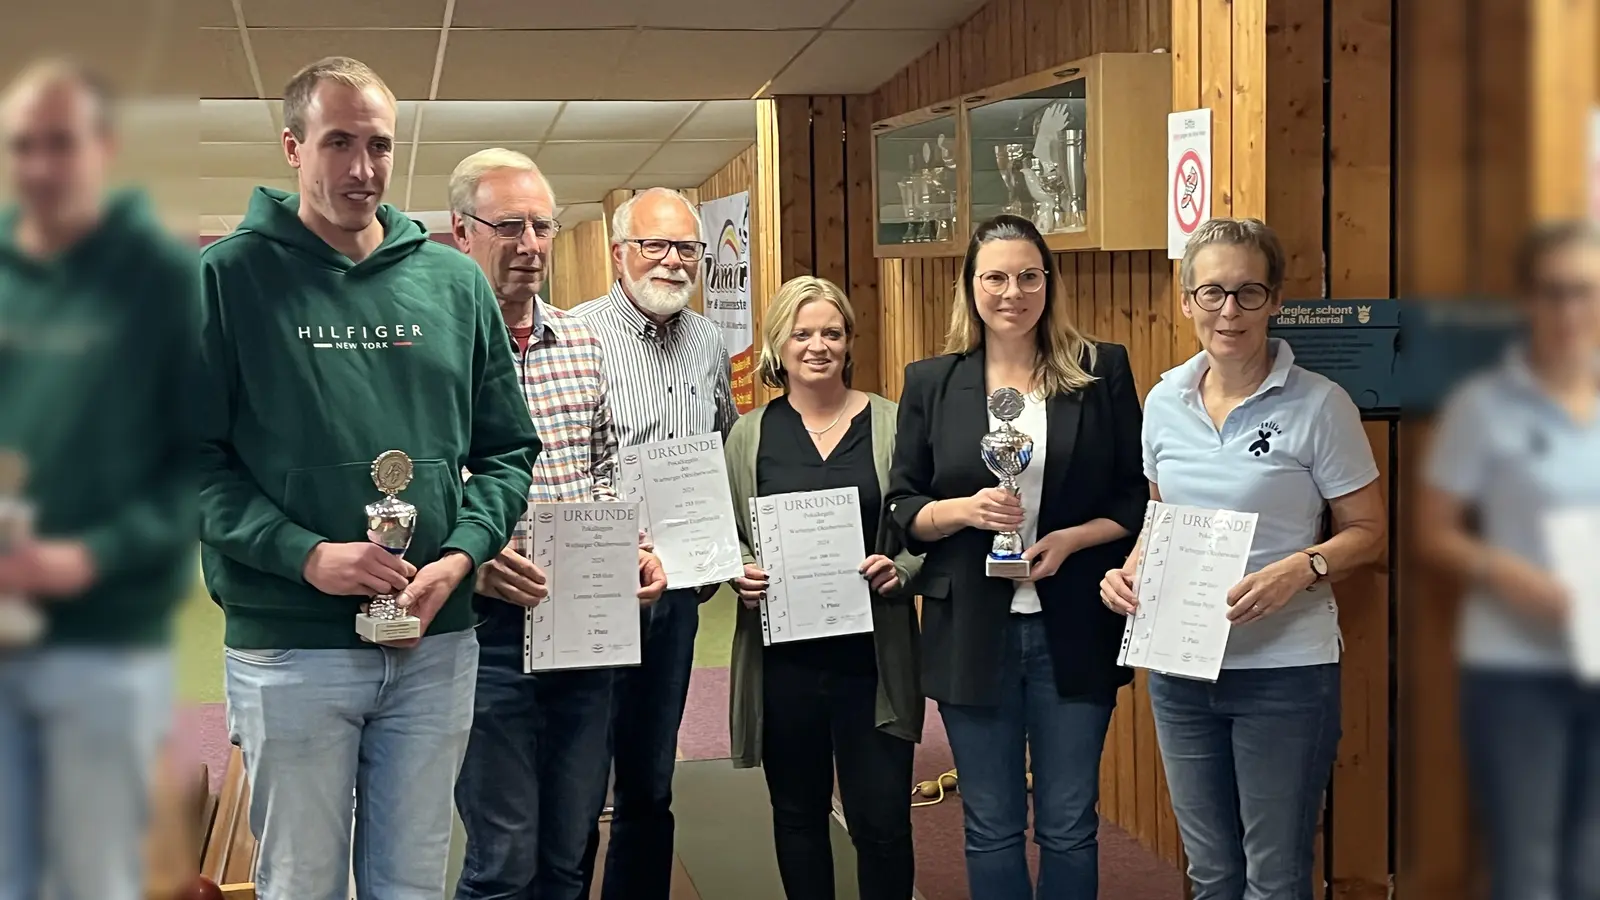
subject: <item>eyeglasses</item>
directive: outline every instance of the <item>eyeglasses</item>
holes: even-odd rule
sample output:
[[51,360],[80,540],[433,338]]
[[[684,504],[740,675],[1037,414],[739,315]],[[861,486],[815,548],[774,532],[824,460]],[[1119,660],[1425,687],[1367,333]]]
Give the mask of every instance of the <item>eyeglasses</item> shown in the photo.
[[560,222],[552,218],[539,217],[529,220],[518,218],[507,219],[497,222],[491,222],[470,213],[461,213],[466,217],[493,229],[498,237],[508,240],[519,240],[527,229],[531,227],[536,238],[543,240],[553,239],[561,230]]
[[979,283],[985,291],[992,295],[1004,294],[1014,279],[1019,290],[1024,293],[1036,293],[1044,287],[1046,280],[1046,273],[1040,268],[1028,268],[1014,276],[1003,271],[993,270],[982,273],[978,276]]
[[697,241],[673,241],[662,239],[623,239],[628,243],[637,245],[641,256],[648,260],[657,261],[665,258],[671,249],[676,249],[680,260],[687,263],[697,262],[703,255],[707,244]]
[[1228,290],[1219,285],[1211,284],[1202,285],[1189,292],[1199,307],[1209,312],[1214,312],[1222,309],[1231,295],[1241,310],[1252,311],[1262,308],[1270,300],[1272,293],[1270,288],[1260,283],[1247,283],[1234,290]]

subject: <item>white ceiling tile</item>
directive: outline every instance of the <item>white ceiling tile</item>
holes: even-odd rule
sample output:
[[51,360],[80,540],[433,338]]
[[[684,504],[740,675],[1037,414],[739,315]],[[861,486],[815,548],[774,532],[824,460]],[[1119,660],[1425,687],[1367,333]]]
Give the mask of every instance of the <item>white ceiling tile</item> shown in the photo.
[[404,100],[427,99],[439,40],[438,30],[338,30],[250,28],[250,37],[265,91],[271,97],[281,97],[284,85],[305,65],[331,55],[350,56],[367,63],[380,75],[397,98]]
[[832,27],[842,29],[882,29],[897,30],[910,28],[946,32],[964,22],[985,5],[985,0],[855,0]]
[[197,178],[200,204],[198,212],[205,215],[243,216],[248,207],[249,199],[257,186],[265,186],[293,192],[297,190],[297,184],[293,177],[281,178]]
[[553,175],[549,177],[559,202],[569,205],[580,203],[600,202],[607,192],[621,185],[626,177],[626,172],[615,176],[601,175]]
[[199,140],[204,141],[260,142],[275,141],[279,135],[278,119],[268,101],[252,100],[203,100],[199,100]]
[[580,142],[550,142],[543,146],[535,161],[547,176],[564,175],[596,175],[634,172],[661,146],[658,142],[584,141]]
[[757,133],[756,100],[717,100],[704,102],[674,136],[678,139],[724,139],[754,141]]
[[693,101],[573,101],[566,104],[549,134],[549,140],[666,140],[698,105]]
[[539,148],[538,144],[508,142],[498,143],[462,142],[458,143],[426,143],[417,145],[417,155],[414,173],[418,176],[449,176],[463,159],[481,150],[496,147],[517,151],[532,157],[536,156]]
[[936,43],[943,35],[944,31],[845,31],[831,30],[824,33],[796,59],[771,85],[770,92],[774,94],[834,94],[871,92]]
[[815,29],[824,26],[848,0],[806,0],[799,2],[736,0],[699,0],[693,3],[645,3],[640,10],[638,24],[644,28],[737,29]]
[[418,209],[425,210],[447,209],[449,205],[448,194],[448,176],[419,176],[410,179],[410,199],[408,205],[403,182],[397,182],[385,200],[398,206],[405,204],[404,208],[408,210]]
[[446,4],[445,0],[240,0],[246,26],[306,28],[383,28],[442,27]]
[[[627,47],[632,31],[517,30],[487,31],[451,29],[437,100],[522,100],[533,96],[544,100],[589,99],[601,96],[607,74],[611,72]],[[431,73],[433,59],[430,55],[427,71]]]
[[597,221],[604,218],[604,207],[602,203],[577,203],[563,208],[558,217],[565,228],[586,221]]
[[542,140],[563,104],[558,101],[431,101],[423,104],[423,128],[420,139],[425,142],[473,141],[478,142],[537,142]]
[[532,29],[565,29],[630,27],[638,24],[638,13],[642,0],[609,0],[605,2],[572,2],[568,0],[457,0],[451,24],[455,28]]
[[203,236],[220,236],[228,234],[233,230],[232,221],[227,217],[215,215],[200,215],[199,220],[199,233]]
[[636,190],[642,190],[654,187],[666,187],[678,190],[697,189],[708,179],[707,175],[700,172],[678,173],[651,173],[645,172],[633,176],[622,186]]
[[257,95],[237,29],[198,29],[184,46],[182,53],[172,55],[163,65],[177,67],[177,72],[165,72],[160,79],[164,82],[193,83],[194,90],[199,96],[213,98],[251,98]]
[[640,170],[640,174],[668,173],[673,174],[700,173],[694,184],[698,185],[749,146],[751,142],[735,141],[673,141],[663,146]]
[[189,28],[202,27],[224,27],[237,25],[234,11],[230,0],[176,0],[172,13],[173,21]]
[[816,34],[811,31],[674,31],[667,40],[645,32],[637,35],[606,84],[604,96],[608,99],[674,99],[692,96],[705,99],[750,99]]

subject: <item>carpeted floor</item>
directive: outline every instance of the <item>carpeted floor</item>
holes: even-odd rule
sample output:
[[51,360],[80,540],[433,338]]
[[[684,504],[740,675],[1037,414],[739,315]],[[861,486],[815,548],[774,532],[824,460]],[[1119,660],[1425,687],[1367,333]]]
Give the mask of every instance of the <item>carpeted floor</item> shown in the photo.
[[[717,761],[728,758],[728,662],[734,616],[732,598],[723,594],[703,605],[689,696],[679,736],[681,767],[675,805],[688,823],[679,855],[704,900],[768,900],[748,893],[752,883],[738,869],[745,868],[764,885],[775,884],[775,864],[771,856],[769,811],[765,806],[765,786],[759,772],[737,773]],[[219,783],[229,749],[222,689],[222,615],[200,589],[182,611],[178,625],[178,691],[180,703],[175,748],[186,759],[209,764],[214,787]],[[919,891],[926,900],[967,900],[959,794],[950,794],[942,803],[913,810]],[[1182,876],[1108,822],[1101,828],[1101,896],[1118,900],[1177,900],[1182,897]],[[938,713],[931,702],[923,741],[917,750],[914,773],[917,781],[934,779],[954,766]],[[736,838],[741,850],[730,863],[725,844]],[[836,835],[840,856],[848,857],[847,836]],[[1038,852],[1030,843],[1029,856],[1036,866]],[[841,900],[854,895],[841,890]]]

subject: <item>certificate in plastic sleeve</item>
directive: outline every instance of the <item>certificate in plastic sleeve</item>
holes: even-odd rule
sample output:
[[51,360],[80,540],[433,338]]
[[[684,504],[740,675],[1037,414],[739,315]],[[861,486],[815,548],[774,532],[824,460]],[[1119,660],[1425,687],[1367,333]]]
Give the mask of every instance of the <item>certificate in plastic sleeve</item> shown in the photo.
[[637,592],[639,584],[638,528],[640,515],[638,504],[623,502],[532,503],[523,553],[546,573],[548,594],[545,600],[525,613],[524,673],[544,671],[639,665],[641,658],[641,619]]
[[743,574],[743,559],[738,542],[736,512],[731,497],[721,436],[715,433],[687,438],[655,442],[625,448],[620,454],[619,491],[623,500],[639,504],[645,529],[666,572],[668,589],[688,588],[728,581]]

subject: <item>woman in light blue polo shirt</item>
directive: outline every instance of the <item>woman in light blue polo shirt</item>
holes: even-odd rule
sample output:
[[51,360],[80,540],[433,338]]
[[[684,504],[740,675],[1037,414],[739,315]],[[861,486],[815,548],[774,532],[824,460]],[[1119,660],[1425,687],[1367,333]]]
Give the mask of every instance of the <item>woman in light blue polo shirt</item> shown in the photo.
[[1600,897],[1600,688],[1577,681],[1565,629],[1570,597],[1554,573],[1543,530],[1545,514],[1562,507],[1600,507],[1600,230],[1587,223],[1562,223],[1539,229],[1527,240],[1518,264],[1527,334],[1497,366],[1461,385],[1445,403],[1432,444],[1418,510],[1419,546],[1435,565],[1470,584],[1459,630],[1462,728],[1470,779],[1483,826],[1494,900]]
[[[1165,374],[1146,399],[1143,433],[1144,468],[1154,498],[1177,504],[1258,513],[1258,523],[1245,578],[1229,593],[1231,632],[1217,683],[1150,674],[1148,690],[1172,800],[1187,856],[1194,900],[1299,900],[1310,897],[1316,825],[1340,737],[1340,630],[1330,581],[1381,558],[1386,541],[1386,516],[1376,466],[1355,405],[1339,385],[1295,365],[1291,347],[1267,336],[1269,321],[1281,309],[1286,257],[1275,232],[1256,219],[1214,219],[1201,226],[1189,241],[1180,269],[1183,314],[1192,320],[1203,352]],[[1125,616],[1135,610],[1131,576],[1138,549],[1123,567],[1106,573],[1101,600]],[[1324,510],[1331,510],[1332,534],[1323,534]]]

